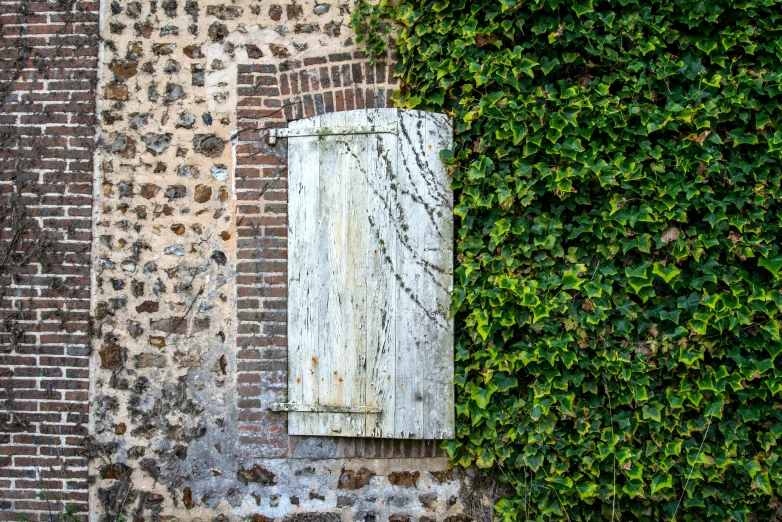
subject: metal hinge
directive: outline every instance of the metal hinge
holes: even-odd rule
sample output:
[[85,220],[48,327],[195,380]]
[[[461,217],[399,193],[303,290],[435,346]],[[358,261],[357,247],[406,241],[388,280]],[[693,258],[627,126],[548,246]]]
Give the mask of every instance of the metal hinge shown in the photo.
[[382,407],[364,406],[332,405],[322,404],[316,404],[312,405],[306,404],[282,403],[273,403],[271,410],[276,411],[301,412],[343,413],[382,413]]
[[269,145],[275,145],[277,138],[290,138],[312,136],[350,135],[373,134],[385,133],[392,134],[397,134],[397,130],[396,123],[383,125],[369,126],[333,127],[292,129],[288,128],[272,129],[269,130]]

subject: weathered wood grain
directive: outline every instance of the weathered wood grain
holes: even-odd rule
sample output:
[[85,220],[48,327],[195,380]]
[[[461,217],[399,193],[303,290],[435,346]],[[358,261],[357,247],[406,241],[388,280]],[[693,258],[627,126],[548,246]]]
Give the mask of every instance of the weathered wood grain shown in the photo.
[[[289,379],[288,394],[290,402],[302,404],[314,404],[318,403],[320,313],[321,275],[319,265],[320,237],[314,233],[318,226],[320,203],[320,145],[317,137],[305,137],[288,141],[289,169],[289,223],[288,238],[290,257],[289,267],[288,296],[289,319],[288,324]],[[319,429],[317,415],[291,412],[288,417],[290,434],[310,434]],[[319,126],[319,117],[304,121],[290,122],[290,128]]]
[[[452,144],[451,122],[443,115],[393,109],[377,109],[330,114],[291,123],[288,133],[290,198],[289,205],[289,401],[277,407],[289,411],[289,431],[293,434],[403,438],[448,438],[453,436],[454,411],[453,382],[453,322],[448,313],[452,286],[453,204],[450,183],[438,153]],[[374,127],[384,133],[363,132]]]
[[[366,432],[368,436],[377,437],[390,436],[394,433],[395,407],[396,337],[395,290],[396,286],[394,261],[396,254],[395,229],[393,225],[396,199],[394,189],[397,167],[397,140],[395,135],[379,134],[368,137],[368,149],[372,163],[368,180],[368,191],[367,204],[371,244],[367,254],[368,259],[366,276],[368,288],[367,295],[367,366],[366,405],[371,406],[382,406],[382,414],[370,414],[366,416]],[[369,121],[374,125],[396,124],[396,112],[377,110],[368,112]]]
[[427,169],[423,172],[428,188],[432,188],[432,198],[435,203],[433,227],[436,231],[443,244],[430,244],[423,248],[422,258],[432,266],[437,275],[436,295],[434,305],[439,318],[447,325],[443,328],[435,326],[435,342],[430,349],[424,350],[423,359],[427,374],[424,380],[424,438],[429,439],[446,439],[454,437],[455,411],[454,406],[454,353],[453,348],[454,336],[450,310],[451,295],[453,284],[453,253],[451,249],[442,249],[444,244],[453,245],[452,193],[445,166],[439,158],[439,151],[452,148],[451,121],[444,114],[429,114],[425,118],[425,139],[424,158]]

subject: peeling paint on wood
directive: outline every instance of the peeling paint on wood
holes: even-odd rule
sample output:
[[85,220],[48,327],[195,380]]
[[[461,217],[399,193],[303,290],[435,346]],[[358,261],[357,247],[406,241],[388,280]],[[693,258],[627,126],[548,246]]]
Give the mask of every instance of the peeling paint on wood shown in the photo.
[[[453,378],[453,321],[449,317],[450,292],[452,288],[453,202],[449,179],[438,153],[452,144],[452,124],[445,115],[394,109],[376,109],[329,114],[292,122],[287,133],[289,162],[289,403],[289,433],[297,435],[349,436],[428,439],[453,438],[454,415]],[[365,132],[374,127],[382,132]]]

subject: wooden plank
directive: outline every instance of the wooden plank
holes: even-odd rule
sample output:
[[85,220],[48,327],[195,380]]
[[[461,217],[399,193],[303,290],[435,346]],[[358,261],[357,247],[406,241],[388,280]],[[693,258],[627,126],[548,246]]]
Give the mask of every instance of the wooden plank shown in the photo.
[[[366,292],[367,252],[370,247],[367,195],[368,162],[369,154],[366,147],[367,135],[362,134],[323,136],[322,143],[339,156],[336,169],[321,167],[322,184],[335,171],[342,167],[343,184],[342,205],[331,211],[341,213],[344,235],[339,262],[344,271],[344,285],[337,290],[341,293],[342,316],[345,326],[345,343],[335,360],[334,382],[329,389],[329,404],[364,405],[366,398],[366,319],[367,315]],[[343,414],[329,415],[333,433],[338,433],[342,436],[365,436],[366,423],[362,416]],[[337,128],[351,127],[364,128],[367,122],[366,112],[362,111],[347,113],[334,113],[323,118],[324,127]]]
[[446,439],[454,437],[455,412],[454,399],[454,328],[450,313],[451,294],[453,286],[453,196],[451,188],[451,181],[439,156],[441,150],[451,148],[453,143],[451,122],[444,114],[424,113],[425,142],[424,159],[427,168],[421,172],[427,180],[426,187],[434,189],[431,196],[437,204],[432,225],[440,239],[439,244],[431,244],[424,248],[422,256],[426,262],[430,264],[440,283],[434,287],[435,299],[434,305],[443,325],[437,332],[436,342],[424,354],[424,365],[427,369],[427,377],[424,381],[424,438],[429,439]]
[[[393,223],[396,201],[393,187],[397,169],[397,139],[395,135],[379,134],[367,138],[370,160],[373,164],[368,182],[367,217],[373,247],[368,251],[367,274],[367,344],[366,349],[367,371],[366,404],[382,406],[383,413],[366,415],[366,435],[374,437],[394,437],[396,349],[395,295],[396,285],[394,261],[396,253],[396,241]],[[371,124],[379,125],[390,124],[396,125],[396,110],[370,110],[367,115]]]
[[396,379],[395,438],[423,438],[423,369],[420,361],[430,339],[431,321],[426,315],[426,296],[421,295],[426,288],[427,277],[417,255],[426,246],[422,239],[427,220],[425,209],[417,202],[419,184],[415,158],[423,155],[423,142],[418,133],[418,119],[415,114],[399,111],[398,152],[398,169],[396,184],[396,200],[397,206],[395,219],[397,283],[395,316],[397,345],[396,350]]
[[[321,180],[320,187],[321,207],[319,215],[319,233],[321,248],[319,255],[321,292],[319,297],[321,305],[319,322],[321,330],[319,341],[319,349],[323,370],[319,377],[319,404],[342,405],[343,387],[339,381],[342,368],[341,355],[346,349],[346,325],[345,306],[346,298],[343,293],[345,286],[345,266],[342,259],[345,251],[345,159],[341,149],[334,140],[318,139],[321,145],[320,172]],[[342,435],[342,425],[333,414],[319,414],[319,430],[314,434],[325,435]],[[332,125],[336,122],[331,118],[326,125]]]
[[[358,352],[362,334],[359,328],[364,307],[362,296],[365,288],[356,286],[356,271],[361,269],[357,264],[353,246],[361,247],[360,233],[355,230],[355,221],[361,219],[359,208],[366,205],[359,188],[353,186],[359,176],[355,172],[358,167],[355,152],[357,138],[353,136],[321,136],[321,197],[323,202],[321,216],[321,235],[322,247],[321,260],[326,256],[323,271],[323,343],[321,348],[325,371],[321,375],[319,394],[320,403],[334,406],[364,403],[363,388],[365,380],[360,374]],[[359,436],[364,434],[365,423],[363,418],[341,413],[320,413],[320,435]],[[335,113],[322,117],[322,127],[343,127],[353,122],[346,113]],[[356,204],[356,198],[362,201]]]
[[[346,405],[366,405],[367,372],[367,316],[371,313],[367,306],[367,292],[368,252],[373,247],[369,228],[368,179],[375,175],[373,171],[374,164],[370,163],[369,134],[358,133],[342,137],[347,144],[347,191],[346,250],[347,286],[349,290],[349,303],[350,325],[347,344],[345,378],[351,383],[346,389]],[[345,423],[350,423],[350,434],[356,436],[366,436],[366,417],[353,415]],[[369,124],[366,111],[361,111],[353,115],[346,115],[348,123],[359,128],[368,128]]]
[[[451,222],[449,190],[443,186],[441,174],[433,171],[430,162],[435,163],[434,144],[428,135],[426,113],[418,111],[400,111],[398,136],[399,142],[399,165],[397,189],[399,201],[399,215],[397,225],[397,259],[398,265],[397,314],[397,394],[395,431],[397,437],[424,438],[431,433],[440,432],[440,428],[429,429],[426,424],[432,420],[440,422],[436,414],[433,418],[426,410],[454,406],[440,404],[435,390],[442,389],[443,376],[444,364],[430,366],[436,361],[442,362],[441,354],[452,349],[452,323],[448,318],[447,307],[442,306],[444,300],[450,298],[451,276],[450,263],[446,261],[452,254],[452,232],[450,227],[443,227],[444,222]],[[403,363],[411,360],[417,361],[414,365]]]
[[[313,404],[318,402],[318,385],[319,355],[318,351],[320,274],[318,266],[320,245],[320,238],[317,233],[319,214],[319,144],[316,136],[288,141],[289,168],[288,301],[288,368],[288,400],[294,403]],[[290,434],[312,434],[318,427],[318,414],[290,412],[288,416]],[[320,123],[317,117],[308,121],[291,122],[290,126],[294,128],[302,124],[315,125]]]

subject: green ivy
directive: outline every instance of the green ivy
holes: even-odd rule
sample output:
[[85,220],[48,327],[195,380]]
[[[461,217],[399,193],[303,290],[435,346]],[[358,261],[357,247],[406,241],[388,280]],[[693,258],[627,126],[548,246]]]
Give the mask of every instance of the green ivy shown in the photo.
[[455,150],[443,153],[456,193],[457,261],[453,307],[457,317],[457,439],[444,444],[455,463],[494,469],[516,492],[496,504],[498,520],[779,521],[782,465],[778,440],[782,432],[782,372],[780,324],[782,309],[782,188],[782,2],[773,0],[447,0],[421,1],[401,0],[398,6],[363,12],[371,18],[385,12],[399,24],[397,72],[404,82],[396,101],[403,107],[451,113],[455,128]]

